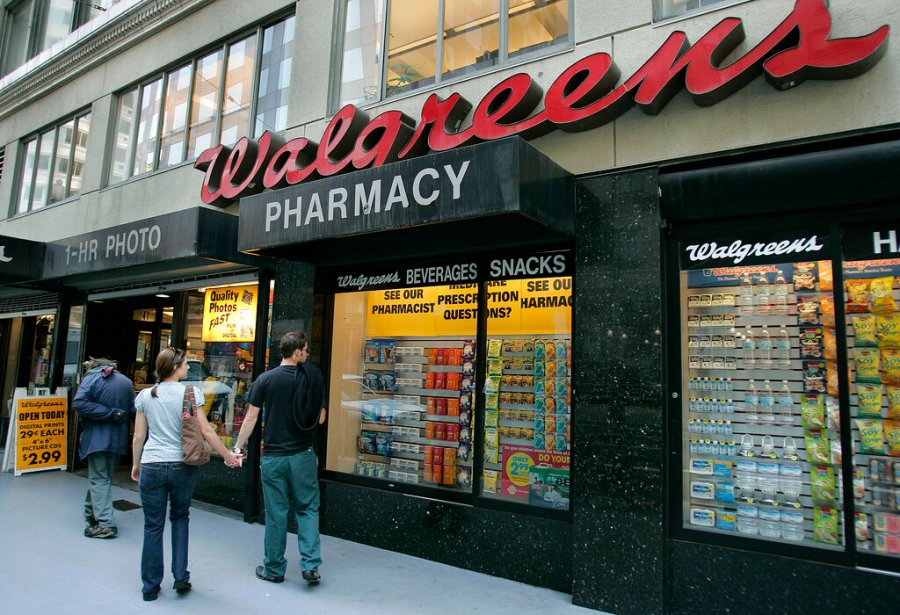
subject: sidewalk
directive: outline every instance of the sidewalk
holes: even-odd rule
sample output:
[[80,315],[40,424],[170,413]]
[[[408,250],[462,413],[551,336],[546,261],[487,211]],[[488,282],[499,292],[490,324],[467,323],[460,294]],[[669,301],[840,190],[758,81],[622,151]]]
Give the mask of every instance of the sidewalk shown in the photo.
[[[142,603],[140,591],[140,556],[143,522],[142,510],[116,511],[119,537],[111,541],[84,538],[81,513],[87,480],[69,473],[54,470],[14,477],[12,473],[0,473],[0,558],[4,563],[0,578],[0,613],[57,613],[95,615],[105,613],[250,613],[301,612],[305,615],[403,615],[481,613],[494,615],[559,614],[595,615],[599,612],[574,606],[569,595],[443,565],[323,535],[322,584],[310,587],[300,580],[296,542],[292,534],[288,540],[288,572],[284,584],[276,585],[257,580],[253,570],[262,560],[263,527],[192,506],[189,559],[194,590],[180,597],[171,589],[168,526],[165,539],[166,575],[158,601]],[[138,493],[113,486],[113,498],[140,504]]]

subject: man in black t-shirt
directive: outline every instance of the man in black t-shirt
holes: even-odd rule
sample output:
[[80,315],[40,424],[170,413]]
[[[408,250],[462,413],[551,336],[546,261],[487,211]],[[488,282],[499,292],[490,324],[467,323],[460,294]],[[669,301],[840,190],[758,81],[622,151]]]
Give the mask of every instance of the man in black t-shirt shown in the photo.
[[[256,567],[256,576],[263,580],[278,583],[283,582],[287,563],[285,557],[288,513],[292,500],[296,511],[302,579],[313,585],[321,580],[318,571],[321,560],[318,520],[320,499],[317,472],[317,458],[312,446],[316,427],[325,421],[324,379],[317,367],[304,364],[309,355],[309,346],[303,332],[289,332],[280,339],[281,364],[261,375],[251,388],[247,413],[237,438],[234,453],[240,454],[257,422],[261,408],[265,409],[261,478],[266,512],[264,565]],[[303,408],[314,408],[312,420],[303,416]]]

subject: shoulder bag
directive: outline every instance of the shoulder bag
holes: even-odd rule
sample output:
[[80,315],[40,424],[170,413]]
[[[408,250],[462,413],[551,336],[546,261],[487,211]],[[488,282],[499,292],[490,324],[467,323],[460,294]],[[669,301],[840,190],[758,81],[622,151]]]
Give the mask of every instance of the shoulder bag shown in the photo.
[[181,438],[183,453],[183,462],[188,465],[197,466],[210,462],[210,452],[202,433],[201,427],[197,415],[193,387],[186,386],[183,401],[182,412]]

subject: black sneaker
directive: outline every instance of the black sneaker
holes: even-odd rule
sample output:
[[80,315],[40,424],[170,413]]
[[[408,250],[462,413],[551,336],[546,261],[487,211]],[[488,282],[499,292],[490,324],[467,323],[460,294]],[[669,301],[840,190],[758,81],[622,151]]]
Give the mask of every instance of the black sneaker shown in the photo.
[[257,566],[255,573],[256,573],[257,578],[274,583],[281,583],[285,580],[283,575],[270,575],[265,572],[265,566]]
[[144,601],[155,601],[158,597],[159,591],[157,590],[158,591],[148,592],[142,593],[143,602]]
[[192,583],[188,580],[176,580],[173,586],[173,588],[177,593],[182,594],[187,592],[192,589]]
[[311,585],[320,583],[321,577],[318,572],[316,568],[312,570],[304,571],[302,573],[302,577],[307,583]]
[[85,536],[90,538],[109,539],[116,538],[118,534],[115,526],[106,527],[98,526],[93,526],[85,530]]

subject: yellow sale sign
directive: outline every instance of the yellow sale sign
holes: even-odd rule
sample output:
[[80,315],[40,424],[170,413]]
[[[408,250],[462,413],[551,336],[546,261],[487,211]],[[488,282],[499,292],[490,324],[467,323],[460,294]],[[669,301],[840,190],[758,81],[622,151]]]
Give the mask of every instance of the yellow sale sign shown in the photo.
[[67,442],[66,438],[68,401],[67,397],[29,397],[17,399],[16,407],[16,449],[15,474],[40,470],[65,468],[67,460]]
[[258,285],[249,285],[208,289],[205,293],[201,342],[253,342],[255,338],[255,330],[258,294]]

